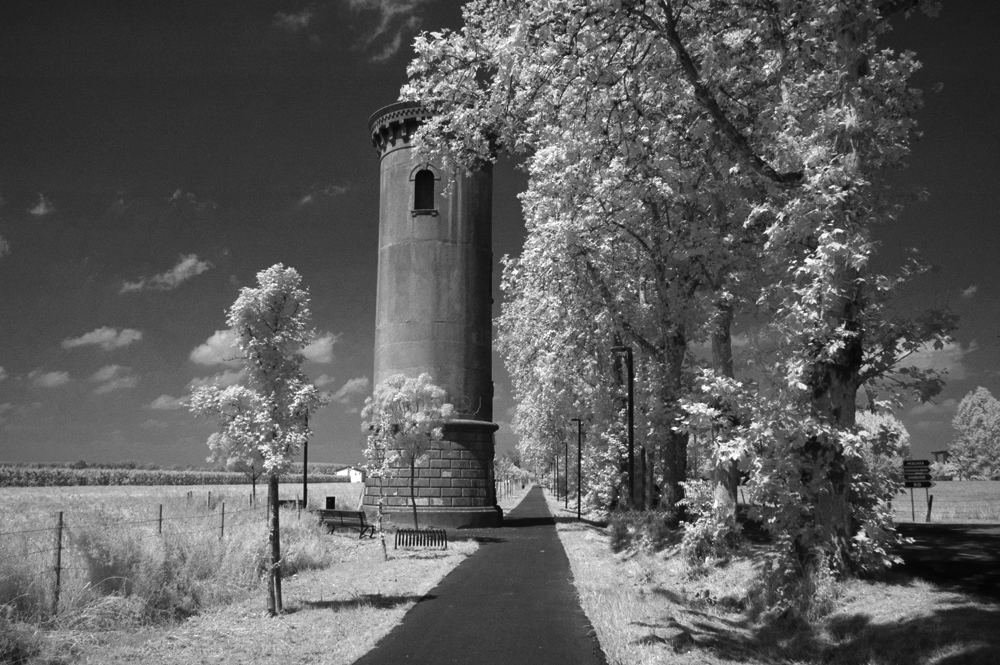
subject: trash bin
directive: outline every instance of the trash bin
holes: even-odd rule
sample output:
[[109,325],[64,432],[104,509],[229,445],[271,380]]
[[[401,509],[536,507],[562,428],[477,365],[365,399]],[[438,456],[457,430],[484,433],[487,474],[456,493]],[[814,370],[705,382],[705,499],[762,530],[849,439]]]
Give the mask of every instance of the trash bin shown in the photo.
[[336,496],[325,496],[325,509],[330,510],[336,509]]

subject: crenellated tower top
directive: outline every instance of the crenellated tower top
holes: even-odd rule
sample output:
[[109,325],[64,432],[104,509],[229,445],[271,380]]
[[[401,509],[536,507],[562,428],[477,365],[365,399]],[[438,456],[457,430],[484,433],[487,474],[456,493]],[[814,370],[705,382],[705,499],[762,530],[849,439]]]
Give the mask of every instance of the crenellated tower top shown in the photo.
[[412,135],[423,120],[430,118],[431,114],[427,109],[417,102],[401,101],[381,108],[370,116],[368,124],[373,145],[380,154],[384,154],[401,143],[409,143]]

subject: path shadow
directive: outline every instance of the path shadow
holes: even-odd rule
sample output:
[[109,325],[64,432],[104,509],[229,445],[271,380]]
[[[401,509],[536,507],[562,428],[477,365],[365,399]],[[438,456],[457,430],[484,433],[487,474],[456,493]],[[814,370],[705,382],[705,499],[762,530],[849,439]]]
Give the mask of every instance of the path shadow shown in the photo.
[[420,596],[416,595],[394,595],[372,594],[363,594],[347,599],[316,601],[302,601],[300,609],[327,609],[336,611],[361,607],[371,607],[377,609],[387,609],[412,602],[422,602],[435,599],[437,597],[429,594]]
[[1000,526],[994,525],[960,524],[901,524],[897,526],[902,534],[914,541],[899,547],[895,550],[904,560],[904,564],[892,569],[886,580],[891,583],[899,580],[904,583],[908,576],[920,577],[949,590],[989,597],[995,601],[1000,599]]
[[481,533],[477,533],[466,531],[458,530],[453,533],[449,532],[449,539],[451,542],[466,541],[473,541],[482,544],[505,543],[508,539],[490,535],[484,535]]
[[554,526],[556,523],[556,518],[550,516],[524,517],[505,517],[502,523],[502,528],[523,528],[537,526]]

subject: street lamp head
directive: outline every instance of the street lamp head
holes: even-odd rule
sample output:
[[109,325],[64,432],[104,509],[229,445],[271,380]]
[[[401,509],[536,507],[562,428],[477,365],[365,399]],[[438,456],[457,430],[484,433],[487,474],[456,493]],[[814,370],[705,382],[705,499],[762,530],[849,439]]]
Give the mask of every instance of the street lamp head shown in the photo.
[[614,346],[610,348],[613,353],[626,353],[631,351],[631,347],[618,345],[620,346]]

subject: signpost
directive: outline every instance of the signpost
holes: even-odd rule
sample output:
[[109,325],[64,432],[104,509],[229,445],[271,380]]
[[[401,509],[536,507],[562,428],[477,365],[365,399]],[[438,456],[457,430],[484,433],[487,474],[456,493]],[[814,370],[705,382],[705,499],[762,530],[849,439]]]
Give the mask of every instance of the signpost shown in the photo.
[[915,520],[915,510],[913,493],[912,489],[917,488],[924,488],[927,507],[927,516],[926,521],[930,521],[932,498],[929,494],[929,488],[934,486],[930,470],[930,461],[925,459],[919,460],[903,460],[904,487],[910,489],[911,503],[911,519]]

